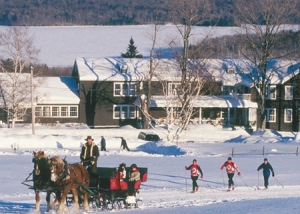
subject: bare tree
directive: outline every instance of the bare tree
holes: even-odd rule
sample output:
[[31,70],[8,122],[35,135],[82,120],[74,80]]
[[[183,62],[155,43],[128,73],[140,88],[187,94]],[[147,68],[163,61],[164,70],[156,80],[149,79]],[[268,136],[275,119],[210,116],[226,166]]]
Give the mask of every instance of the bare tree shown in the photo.
[[[201,90],[203,86],[203,76],[200,75],[203,71],[203,61],[199,60],[190,60],[196,57],[191,55],[190,43],[190,39],[192,35],[192,30],[193,26],[197,25],[203,22],[207,16],[209,12],[209,1],[205,0],[171,0],[170,4],[172,8],[173,19],[179,33],[182,47],[182,51],[175,51],[175,55],[178,66],[181,73],[180,86],[177,95],[180,105],[180,110],[179,115],[180,119],[179,126],[180,127],[177,131],[176,137],[181,132],[186,129],[191,117],[193,113],[193,100],[197,98],[200,94]],[[174,40],[170,42],[170,46],[179,46]]]
[[267,72],[267,68],[276,72],[276,68],[270,68],[270,60],[279,59],[287,56],[290,53],[282,51],[276,51],[276,46],[282,44],[282,35],[281,33],[288,24],[292,22],[292,17],[291,16],[295,10],[297,2],[296,0],[288,0],[284,1],[280,0],[253,0],[249,1],[243,0],[235,1],[235,5],[236,19],[240,22],[238,23],[241,27],[241,44],[243,44],[239,50],[242,56],[250,62],[255,69],[248,75],[252,80],[258,95],[258,114],[259,118],[258,125],[261,129],[266,129],[266,98],[267,86],[272,78],[272,72]]
[[2,92],[3,92],[2,97],[6,106],[5,106],[8,112],[9,117],[12,121],[12,128],[14,128],[14,124],[18,117],[24,113],[24,109],[26,109],[27,105],[30,101],[31,88],[30,81],[31,76],[29,72],[29,65],[36,61],[39,50],[34,47],[33,42],[33,38],[29,34],[27,28],[19,27],[13,27],[6,30],[6,31],[0,34],[0,49],[2,54],[0,67],[1,71],[1,77],[0,81]]
[[[150,113],[150,109],[152,93],[152,80],[155,74],[155,70],[159,63],[159,58],[160,58],[155,50],[156,48],[157,41],[157,37],[161,28],[161,27],[158,23],[158,16],[159,15],[155,14],[155,23],[153,27],[153,32],[149,33],[148,34],[149,39],[151,40],[152,44],[150,51],[149,68],[149,72],[147,76],[146,75],[146,79],[139,83],[140,84],[139,93],[140,105],[140,109],[143,115],[142,122],[143,120],[143,128],[147,129],[152,125],[151,120],[152,122],[153,118]],[[143,81],[147,82],[146,83],[146,87],[143,86]]]

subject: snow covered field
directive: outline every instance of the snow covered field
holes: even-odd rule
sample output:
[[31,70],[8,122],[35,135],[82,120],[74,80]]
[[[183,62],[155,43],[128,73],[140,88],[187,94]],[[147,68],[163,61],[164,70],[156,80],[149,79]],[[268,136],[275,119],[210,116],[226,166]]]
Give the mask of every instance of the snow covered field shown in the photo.
[[[181,137],[177,143],[168,143],[163,140],[157,143],[137,140],[137,136],[140,130],[127,126],[117,129],[88,129],[84,124],[57,124],[50,126],[36,124],[36,135],[31,135],[31,125],[18,126],[14,129],[0,128],[0,163],[1,167],[0,180],[0,213],[34,213],[35,199],[34,192],[20,183],[29,175],[32,169],[32,151],[42,149],[50,156],[59,155],[66,158],[69,163],[78,162],[80,149],[87,135],[92,135],[96,143],[100,143],[100,136],[104,135],[107,142],[107,152],[102,152],[98,162],[98,166],[115,167],[124,161],[128,165],[135,163],[139,166],[148,168],[148,181],[142,184],[142,189],[139,195],[143,200],[138,209],[107,211],[92,209],[88,213],[104,213],[108,212],[129,213],[234,213],[300,213],[300,206],[298,202],[300,195],[299,166],[299,158],[296,154],[300,142],[294,133],[280,133],[269,131],[259,131],[250,136],[244,129],[238,127],[234,130],[206,125],[191,126]],[[232,192],[226,192],[227,178],[225,171],[221,171],[220,167],[234,151],[233,161],[239,166],[242,176],[235,175],[236,190]],[[204,173],[204,178],[197,180],[200,188],[198,193],[190,193],[192,187],[189,171],[184,170],[184,166],[190,165],[195,157],[198,161]],[[268,158],[275,171],[275,178],[270,177],[270,185],[268,190],[258,190],[257,186],[263,189],[263,181],[262,172],[257,173],[256,169],[263,161],[264,156]],[[126,138],[131,152],[120,150],[120,135]],[[163,126],[153,130],[163,139],[165,138]],[[46,213],[46,202],[43,194],[42,201],[41,213]],[[15,153],[11,146],[18,147]],[[82,209],[79,213],[85,213]]]
[[[40,63],[45,64],[50,67],[57,66],[73,66],[76,57],[97,57],[101,58],[108,57],[116,57],[120,56],[121,52],[125,53],[131,37],[134,39],[138,51],[145,57],[149,57],[150,49],[152,45],[150,38],[154,31],[153,29],[153,25],[132,25],[128,26],[57,26],[35,27],[28,27],[29,32],[33,37],[35,47],[41,50],[38,56]],[[155,47],[159,50],[162,57],[168,57],[172,56],[172,51],[170,48],[169,44],[171,40],[178,41],[179,34],[175,26],[169,25],[161,26],[157,38],[158,43]],[[194,27],[191,43],[192,42],[198,41],[208,35],[212,37],[236,34],[238,28],[232,27],[219,27],[215,28],[207,27]],[[0,26],[0,32],[5,30],[8,27]]]

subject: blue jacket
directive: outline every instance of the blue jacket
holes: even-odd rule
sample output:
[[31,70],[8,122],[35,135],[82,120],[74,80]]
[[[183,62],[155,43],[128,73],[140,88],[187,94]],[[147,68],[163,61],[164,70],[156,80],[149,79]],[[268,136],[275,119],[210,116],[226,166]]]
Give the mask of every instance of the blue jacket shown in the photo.
[[273,175],[274,173],[274,171],[270,163],[268,162],[267,164],[263,163],[258,167],[257,171],[260,171],[258,170],[263,169],[263,175],[266,176],[270,176],[270,172],[271,170]]

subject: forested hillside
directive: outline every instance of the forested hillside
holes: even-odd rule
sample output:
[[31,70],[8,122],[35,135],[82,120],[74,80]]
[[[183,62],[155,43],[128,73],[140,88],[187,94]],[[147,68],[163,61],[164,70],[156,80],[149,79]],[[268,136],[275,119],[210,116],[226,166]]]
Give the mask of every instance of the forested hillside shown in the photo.
[[[170,13],[170,0],[24,0],[0,0],[0,25],[14,26],[19,25],[35,26],[56,25],[119,25],[142,24],[154,23],[154,13],[157,13],[161,24],[172,22],[172,19]],[[211,0],[211,17],[208,17],[208,20],[199,24],[204,25],[212,25],[217,24],[221,26],[230,26],[234,25],[234,15],[231,7],[233,0]]]

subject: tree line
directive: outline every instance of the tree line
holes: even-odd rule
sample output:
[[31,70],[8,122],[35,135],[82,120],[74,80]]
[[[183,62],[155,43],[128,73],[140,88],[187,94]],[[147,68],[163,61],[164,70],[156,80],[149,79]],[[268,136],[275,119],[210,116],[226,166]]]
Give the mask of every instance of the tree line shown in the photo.
[[[181,17],[176,17],[172,16],[172,0],[149,0],[145,1],[135,0],[52,0],[29,0],[25,1],[19,0],[10,1],[4,0],[0,0],[0,25],[11,26],[40,26],[63,25],[124,25],[147,24],[151,24],[158,20],[161,24],[172,23],[177,19],[181,19]],[[207,19],[196,24],[207,26],[211,25],[226,26],[232,26],[236,25],[236,12],[233,6],[235,0],[212,0],[209,9],[209,15]],[[299,23],[299,18],[296,16],[290,20],[293,23]]]

